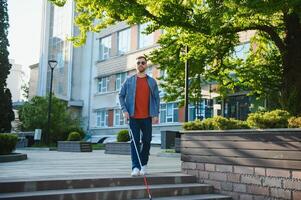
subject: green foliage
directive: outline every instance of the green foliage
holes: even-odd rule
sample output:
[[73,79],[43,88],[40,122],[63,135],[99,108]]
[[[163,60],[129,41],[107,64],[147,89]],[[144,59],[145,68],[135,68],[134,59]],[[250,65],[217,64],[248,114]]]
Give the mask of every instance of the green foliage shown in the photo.
[[104,150],[105,148],[105,144],[92,144],[92,149],[95,150]]
[[29,97],[29,83],[24,83],[21,87],[22,93],[23,91],[22,95],[27,101]]
[[0,133],[3,132],[10,132],[12,127],[11,124],[11,123],[15,118],[13,110],[12,101],[12,96],[9,89],[8,88],[4,89],[3,95],[1,91],[0,92],[0,108],[1,112],[0,119]]
[[10,134],[0,133],[0,155],[6,154],[10,154],[13,150],[15,150],[18,139],[17,135],[13,134]]
[[[72,118],[70,113],[67,109],[67,103],[53,96],[52,99],[51,124],[49,139],[49,143],[53,143],[58,141],[62,141],[67,139],[69,132],[76,131],[80,133],[83,138],[84,134],[80,127],[79,123],[79,119]],[[20,108],[19,113],[19,118],[21,122],[21,130],[26,131],[31,131],[37,128],[42,129],[42,134],[44,137],[47,132],[47,124],[48,102],[48,97],[41,97],[37,96],[33,98],[32,97],[31,101],[27,102]]]
[[290,116],[289,112],[282,110],[281,110],[277,109],[279,110],[275,110],[268,112],[258,112],[249,114],[248,119],[247,117],[247,122],[250,127],[257,128],[287,128],[288,126],[288,120],[290,117]]
[[288,119],[288,127],[291,128],[301,128],[301,117],[292,117]]
[[176,153],[175,149],[166,149],[162,151],[164,152],[162,153]]
[[[80,134],[80,138],[83,139],[85,136],[85,134],[82,128],[78,126],[72,125],[68,127],[67,126],[62,135],[62,137],[63,135],[66,139],[68,135],[69,137],[69,133],[74,132],[76,132]],[[59,139],[61,138],[56,138]]]
[[[9,53],[7,49],[9,45],[9,42],[7,37],[8,35],[9,22],[7,8],[7,0],[1,0],[0,7],[0,54],[0,61],[1,65],[0,76],[0,94],[2,95],[1,92],[4,92],[4,88],[6,87],[6,80],[8,75],[11,68],[11,65],[8,58]],[[0,96],[2,98],[3,96]]]
[[202,121],[198,120],[198,119],[192,122],[188,122],[183,124],[183,128],[186,130],[220,130],[239,129],[248,129],[249,127],[246,122],[238,120],[232,119],[228,119],[220,116],[216,116],[212,118],[208,118]]
[[130,140],[130,138],[128,130],[122,130],[118,132],[117,137],[117,142],[126,142]]
[[70,133],[67,140],[70,141],[80,141],[81,140],[81,136],[80,133],[76,132],[70,132]]
[[14,114],[12,108],[12,103],[10,90],[6,87],[7,85],[6,80],[10,72],[11,66],[9,62],[8,56],[9,54],[8,50],[9,42],[7,37],[8,35],[8,31],[9,23],[7,9],[7,1],[5,0],[1,0],[0,7],[0,114],[0,132],[10,132],[11,130],[11,123],[14,119]]
[[[189,60],[191,72],[190,97],[195,101],[200,98],[200,82],[205,80],[216,81],[221,85],[220,90],[223,94],[235,91],[238,87],[248,91],[257,97],[269,98],[272,104],[279,105],[283,108],[287,109],[293,114],[301,113],[301,91],[297,89],[301,87],[300,70],[301,44],[300,23],[301,25],[301,1],[296,0],[288,1],[259,1],[249,0],[241,1],[237,0],[221,1],[212,0],[200,1],[195,0],[183,1],[173,1],[159,0],[155,1],[145,0],[109,0],[76,0],[76,16],[75,23],[79,28],[80,34],[72,39],[75,45],[81,45],[85,42],[88,31],[97,32],[117,22],[125,21],[129,24],[138,24],[149,22],[148,32],[160,29],[165,29],[164,35],[159,42],[162,48],[157,49],[150,57],[154,64],[160,64],[161,70],[167,70],[168,76],[164,78],[162,85],[167,93],[167,100],[183,100],[184,78],[184,61]],[[234,55],[236,46],[240,43],[238,34],[245,31],[254,31],[255,36],[251,42],[251,50],[245,59]],[[67,0],[49,0],[59,6],[63,6]],[[183,53],[186,45],[190,50],[188,54]],[[271,95],[278,98],[270,98]]]

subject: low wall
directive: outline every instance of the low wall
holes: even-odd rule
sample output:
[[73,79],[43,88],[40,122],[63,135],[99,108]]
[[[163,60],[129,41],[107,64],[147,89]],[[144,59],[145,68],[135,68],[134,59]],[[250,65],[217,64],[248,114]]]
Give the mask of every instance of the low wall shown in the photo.
[[301,200],[301,129],[268,129],[266,130],[239,130],[217,131],[183,131],[181,138],[181,149],[182,171],[189,174],[197,176],[199,182],[212,184],[217,192],[223,193],[232,196],[234,200],[251,199],[249,200],[266,199],[286,199]]
[[[115,142],[116,140],[117,133],[121,130],[128,129],[128,126],[124,125],[125,126],[115,127],[95,128],[91,128],[92,143],[95,143],[101,139],[101,138],[111,136],[111,138],[105,140],[105,143],[110,142]],[[161,124],[153,125],[152,128],[152,144],[161,144],[161,131],[167,131],[165,130],[172,131],[178,131],[181,129],[182,125],[181,123],[174,123],[170,124]]]
[[130,147],[131,143],[129,142],[115,142],[111,143],[106,143],[105,146],[105,153],[108,154],[114,154],[127,155],[131,155],[131,145]]
[[93,151],[92,146],[90,142],[76,141],[58,141],[57,146],[57,151],[70,152],[91,152]]

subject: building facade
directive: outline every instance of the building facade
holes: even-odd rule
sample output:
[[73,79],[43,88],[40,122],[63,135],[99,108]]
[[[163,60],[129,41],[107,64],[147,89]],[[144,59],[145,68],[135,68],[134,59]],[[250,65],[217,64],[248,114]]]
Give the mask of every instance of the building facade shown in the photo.
[[[74,48],[70,42],[66,38],[77,34],[77,29],[73,26],[74,8],[74,3],[71,1],[61,8],[52,6],[48,1],[44,1],[43,7],[44,11],[41,52],[39,69],[39,77],[37,93],[42,96],[49,93],[50,78],[50,73],[47,61],[54,58],[58,63],[54,71],[53,91],[55,96],[68,102],[69,108],[81,118],[83,128],[92,136],[92,140],[96,141],[104,137],[109,137],[116,134],[119,130],[127,128],[119,104],[118,93],[123,82],[127,77],[135,73],[136,58],[141,55],[146,55],[154,49],[159,47],[157,42],[163,32],[159,30],[147,35],[143,33],[148,24],[139,24],[130,26],[123,22],[118,23],[103,30],[99,33],[89,33],[85,45],[79,48]],[[197,118],[203,119],[228,112],[225,106],[228,102],[221,102],[216,91],[216,84],[213,83],[202,86],[202,92],[203,98],[199,103],[197,107],[193,105],[189,106],[189,120],[193,120]],[[161,100],[159,122],[153,126],[154,140],[155,143],[160,143],[160,132],[163,130],[179,130],[184,119],[184,108],[179,106],[178,102],[165,102]],[[146,73],[156,79],[162,74],[156,66],[149,62],[149,67]],[[160,88],[159,82],[160,97],[164,97],[164,92]],[[242,34],[242,37],[251,38],[246,34]],[[242,39],[243,45],[248,43]]]
[[22,68],[22,65],[18,64],[16,64],[14,60],[10,59],[9,61],[12,66],[11,67],[10,72],[7,78],[7,87],[9,88],[12,95],[12,102],[14,103],[24,101],[24,97],[23,95],[24,93],[22,89],[22,86],[24,86],[26,77],[25,73]]
[[30,75],[28,89],[28,100],[30,100],[35,96],[37,95],[38,80],[39,68],[39,64],[37,63],[29,66],[30,70]]

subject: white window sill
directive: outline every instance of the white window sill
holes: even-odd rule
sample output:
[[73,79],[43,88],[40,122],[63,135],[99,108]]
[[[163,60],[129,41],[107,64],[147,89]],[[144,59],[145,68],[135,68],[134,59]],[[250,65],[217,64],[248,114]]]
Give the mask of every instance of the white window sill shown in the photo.
[[110,91],[108,92],[100,92],[102,93],[98,92],[93,95],[95,96],[99,96],[111,94],[120,92],[118,91]]

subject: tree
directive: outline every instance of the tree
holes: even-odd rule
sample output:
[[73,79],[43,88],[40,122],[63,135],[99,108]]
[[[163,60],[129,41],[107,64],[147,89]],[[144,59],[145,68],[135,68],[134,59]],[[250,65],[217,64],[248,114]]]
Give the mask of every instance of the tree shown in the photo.
[[9,45],[8,39],[7,39],[9,23],[8,22],[7,5],[7,1],[5,0],[0,0],[0,133],[3,132],[10,132],[11,130],[11,123],[14,119],[14,114],[12,108],[11,94],[9,89],[6,88],[7,85],[6,82],[7,77],[10,72],[11,65],[9,62],[8,57],[9,53],[7,49]]
[[25,83],[24,84],[23,83],[21,87],[22,93],[22,95],[27,101],[29,97],[29,83]]
[[[278,101],[283,108],[287,109],[293,114],[301,113],[301,16],[301,0],[278,0],[272,1],[250,0],[230,0],[226,1],[218,0],[208,0],[204,1],[194,0],[184,0],[180,1],[174,0],[160,0],[156,1],[148,0],[126,0],[122,1],[116,0],[76,0],[76,10],[78,14],[75,21],[80,30],[80,36],[73,38],[75,46],[85,42],[87,32],[100,30],[119,21],[126,21],[131,24],[151,22],[148,31],[153,31],[157,29],[165,29],[171,36],[168,47],[172,48],[181,47],[188,45],[191,50],[188,55],[179,55],[178,60],[174,62],[190,59],[195,63],[192,68],[204,68],[210,66],[207,75],[218,80],[220,84],[232,90],[237,85],[250,89],[255,94],[261,96],[267,96],[271,93],[278,98]],[[245,61],[231,58],[235,46],[239,44],[238,33],[254,29],[257,33],[252,41],[253,50]],[[49,0],[62,7],[66,0]],[[260,42],[256,48],[253,42]],[[179,52],[179,48],[173,50]],[[179,38],[176,41],[173,37]]]
[[[42,129],[42,133],[43,137],[47,137],[44,135],[47,134],[47,123],[48,101],[48,96],[44,97],[34,96],[29,102],[25,102],[23,106],[19,109],[19,117],[21,124],[21,130],[26,131],[32,131],[36,129]],[[51,125],[50,130],[50,134],[48,138],[50,139],[50,143],[56,142],[59,140],[67,140],[68,134],[72,131],[77,131],[82,132],[79,125],[79,120],[71,117],[71,115],[67,109],[67,103],[55,97],[53,97],[52,100]]]
[[11,99],[12,97],[10,90],[7,87],[4,92],[4,97],[2,101],[0,103],[0,107],[4,109],[3,110],[0,122],[0,133],[10,132],[12,127],[11,123],[15,118],[13,110],[12,101]]

